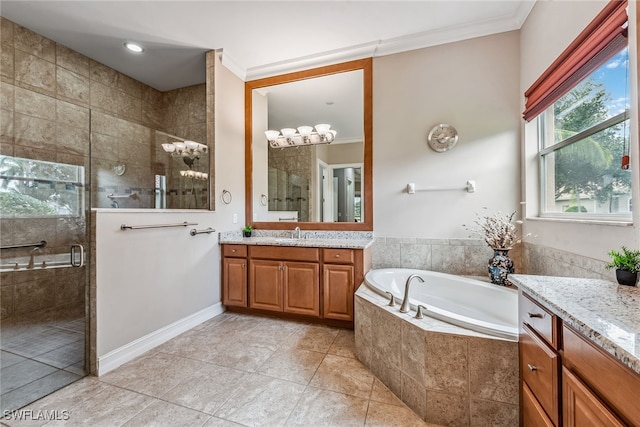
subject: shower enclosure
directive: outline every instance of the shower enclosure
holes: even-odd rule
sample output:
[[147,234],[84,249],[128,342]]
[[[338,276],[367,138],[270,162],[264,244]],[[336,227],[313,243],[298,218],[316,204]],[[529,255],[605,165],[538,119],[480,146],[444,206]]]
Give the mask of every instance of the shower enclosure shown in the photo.
[[85,251],[89,244],[87,229],[88,188],[90,161],[90,109],[4,83],[1,94],[15,102],[3,102],[2,133],[2,153],[0,160],[0,293],[1,311],[0,338],[1,372],[1,410],[4,415],[83,377],[85,373],[87,325],[87,269]]
[[3,141],[0,159],[0,300],[1,304],[0,349],[2,371],[0,385],[2,414],[16,410],[88,374],[89,335],[89,288],[90,208],[144,209],[163,208],[209,209],[209,152],[186,156],[172,155],[163,150],[162,144],[181,143],[187,139],[173,135],[166,130],[180,130],[191,139],[206,140],[204,128],[161,130],[34,92],[30,92],[2,83],[3,93],[11,89],[16,100],[11,106],[11,127],[5,121],[2,127]]

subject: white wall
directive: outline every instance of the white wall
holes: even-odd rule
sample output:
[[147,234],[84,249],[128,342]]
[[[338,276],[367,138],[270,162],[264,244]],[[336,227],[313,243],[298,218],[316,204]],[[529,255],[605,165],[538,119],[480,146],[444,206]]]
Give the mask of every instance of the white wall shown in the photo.
[[[96,214],[95,266],[96,270],[96,350],[100,375],[175,334],[172,330],[165,333],[159,331],[191,317],[196,324],[220,311],[220,291],[218,282],[213,279],[219,259],[216,255],[218,245],[217,233],[190,236],[189,232],[191,228],[203,229],[209,227],[218,228],[214,213],[205,211],[98,210]],[[122,231],[120,225],[172,224],[185,222],[198,223],[198,226]],[[147,340],[138,346],[135,341]],[[178,326],[177,333],[182,332]]]
[[[517,31],[495,35],[388,56],[375,58],[373,66],[374,156],[374,228],[376,236],[394,237],[465,238],[470,236],[463,224],[472,224],[476,213],[513,211],[520,208],[520,170],[519,35]],[[426,144],[426,136],[430,129],[440,123],[449,123],[459,131],[459,142],[449,152],[437,153]],[[418,189],[428,187],[460,187],[459,191],[406,194],[405,187],[411,181]],[[477,192],[470,194],[462,190],[468,180],[476,180]]]
[[[522,126],[526,149],[522,159],[525,179],[524,184],[528,218],[525,222],[525,231],[537,237],[529,237],[524,241],[566,251],[600,260],[608,260],[607,251],[624,245],[634,248],[640,247],[640,241],[638,224],[640,220],[640,209],[635,202],[633,217],[634,226],[619,226],[602,224],[558,221],[537,219],[539,191],[538,165],[536,155],[537,147],[535,122]],[[601,10],[607,4],[605,0],[558,2],[537,2],[521,30],[520,58],[521,62],[520,85],[520,94],[524,93],[530,86]],[[637,97],[635,20],[630,19],[630,53],[632,72],[631,151],[632,165],[640,164],[638,156],[638,102]],[[634,171],[632,198],[640,200],[640,182],[636,167]],[[635,16],[635,2],[630,2],[630,16]],[[524,110],[524,98],[521,94],[520,112]]]

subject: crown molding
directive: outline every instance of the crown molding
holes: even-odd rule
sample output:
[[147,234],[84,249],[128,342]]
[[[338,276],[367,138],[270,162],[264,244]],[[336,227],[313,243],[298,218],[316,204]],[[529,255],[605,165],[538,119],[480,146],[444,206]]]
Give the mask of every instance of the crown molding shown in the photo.
[[249,81],[343,62],[371,57],[378,57],[445,44],[521,29],[537,0],[521,1],[519,7],[513,15],[472,23],[465,25],[438,29],[385,40],[378,40],[341,49],[322,52],[289,60],[276,62],[255,67],[245,68],[238,62],[224,53],[222,57],[222,64],[244,81]]

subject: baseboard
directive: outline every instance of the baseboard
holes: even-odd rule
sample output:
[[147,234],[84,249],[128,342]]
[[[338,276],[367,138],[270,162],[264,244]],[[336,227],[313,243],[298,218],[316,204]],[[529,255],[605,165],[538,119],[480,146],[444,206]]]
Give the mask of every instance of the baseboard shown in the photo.
[[224,312],[224,308],[221,303],[213,305],[164,327],[116,349],[102,356],[98,357],[98,376],[103,375],[142,354],[194,327]]

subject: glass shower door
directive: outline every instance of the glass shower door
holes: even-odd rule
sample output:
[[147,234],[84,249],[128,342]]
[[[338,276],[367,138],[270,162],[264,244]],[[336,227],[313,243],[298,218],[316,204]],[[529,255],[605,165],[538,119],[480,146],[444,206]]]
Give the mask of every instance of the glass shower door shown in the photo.
[[48,96],[3,83],[3,93],[13,91],[15,101],[2,106],[10,109],[2,123],[2,154],[0,160],[0,290],[1,313],[0,324],[0,407],[3,416],[79,379],[86,375],[86,359],[87,267],[84,263],[84,248],[88,246],[86,209],[89,205],[86,182],[88,178],[90,119],[89,110]]

